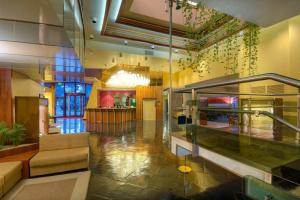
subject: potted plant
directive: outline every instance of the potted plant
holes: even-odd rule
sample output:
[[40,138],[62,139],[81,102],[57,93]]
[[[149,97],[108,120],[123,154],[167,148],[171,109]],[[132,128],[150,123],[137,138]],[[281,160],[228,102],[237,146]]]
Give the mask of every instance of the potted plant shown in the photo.
[[12,144],[16,146],[16,145],[20,145],[21,143],[22,142],[23,142],[25,138],[25,134],[24,133],[26,129],[22,124],[20,124],[14,123],[12,127],[13,128],[9,130],[7,134],[8,135],[8,139]]
[[6,126],[5,122],[0,122],[0,149],[2,149],[2,147],[6,144],[8,137],[8,132],[9,130]]

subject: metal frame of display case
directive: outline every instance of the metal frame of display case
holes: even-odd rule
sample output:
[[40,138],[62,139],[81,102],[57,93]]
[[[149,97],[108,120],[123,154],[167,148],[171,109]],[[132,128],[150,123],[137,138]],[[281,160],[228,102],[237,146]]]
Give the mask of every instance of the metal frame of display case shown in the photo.
[[[173,93],[192,93],[192,100],[196,100],[197,90],[232,85],[237,84],[254,82],[267,80],[271,80],[275,81],[291,86],[298,88],[300,91],[300,80],[281,75],[274,73],[267,73],[263,74],[241,78],[234,79],[200,84],[196,86],[190,86],[183,88],[177,89],[173,89]],[[300,133],[300,128],[275,115],[271,113],[266,111],[262,111],[238,110],[226,110],[207,108],[199,108],[198,109],[196,105],[192,110],[194,113],[193,117],[197,111],[221,112],[234,113],[244,113],[249,114],[262,115],[267,116],[283,124],[299,133]],[[294,94],[276,94],[276,95],[281,96],[298,96],[298,106],[294,108],[299,109],[300,97],[300,93]],[[251,95],[253,94],[233,93],[217,93],[203,92],[203,94],[220,94],[225,95],[223,94],[246,95]],[[276,96],[273,94],[263,94],[260,96]],[[259,96],[260,94],[254,94],[255,96]],[[299,125],[299,118],[298,123]]]

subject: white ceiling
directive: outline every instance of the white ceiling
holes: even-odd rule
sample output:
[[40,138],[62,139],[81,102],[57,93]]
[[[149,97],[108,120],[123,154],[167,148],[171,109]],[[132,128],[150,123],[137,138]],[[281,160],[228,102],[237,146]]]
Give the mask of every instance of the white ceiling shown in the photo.
[[[270,26],[279,22],[298,15],[300,14],[300,0],[201,0],[202,1],[209,7],[213,8],[222,12],[239,18],[256,24],[260,26],[265,27]],[[194,2],[198,2],[199,0],[193,0]]]

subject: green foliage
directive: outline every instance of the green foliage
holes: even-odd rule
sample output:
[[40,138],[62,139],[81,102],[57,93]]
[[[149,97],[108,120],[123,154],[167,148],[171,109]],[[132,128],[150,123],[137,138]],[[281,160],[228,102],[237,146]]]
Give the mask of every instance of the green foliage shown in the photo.
[[248,68],[248,74],[250,75],[254,75],[254,73],[256,70],[256,66],[258,58],[257,53],[258,55],[258,49],[257,49],[259,37],[259,29],[256,25],[252,24],[249,24],[248,28],[244,31],[244,35],[243,40],[245,48],[244,51],[244,62],[243,66],[246,71]]
[[8,132],[9,130],[6,126],[5,122],[0,122],[0,147],[5,145],[7,141],[8,137]]
[[8,144],[19,145],[24,141],[25,135],[24,133],[26,129],[25,128],[23,125],[15,123],[13,124],[12,129],[7,128],[5,122],[0,122],[0,150],[4,145]]
[[11,141],[13,145],[20,145],[22,141],[23,142],[25,138],[25,133],[24,135],[25,130],[26,130],[24,126],[20,124],[14,123],[12,129],[11,129],[8,131],[9,141]]
[[[188,39],[186,45],[188,56],[188,58],[179,60],[179,65],[183,69],[190,68],[201,77],[203,76],[204,72],[210,72],[209,66],[217,63],[221,63],[224,65],[226,73],[229,74],[237,73],[240,65],[241,72],[247,72],[249,76],[255,74],[257,61],[257,49],[259,34],[259,27],[255,25],[227,15],[206,7],[203,3],[199,2],[196,7],[195,7],[188,3],[188,0],[182,0],[182,11],[185,19],[186,33]],[[243,55],[242,62],[240,61],[239,57],[241,50]]]

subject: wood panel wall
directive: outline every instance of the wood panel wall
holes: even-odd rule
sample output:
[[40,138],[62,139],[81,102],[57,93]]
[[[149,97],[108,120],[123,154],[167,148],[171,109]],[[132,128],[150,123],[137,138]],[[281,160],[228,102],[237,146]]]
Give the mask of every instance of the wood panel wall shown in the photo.
[[136,89],[136,120],[143,120],[143,99],[156,99],[156,120],[163,120],[163,90],[161,86],[137,86]]
[[0,121],[4,121],[7,125],[9,127],[11,127],[13,119],[12,100],[12,83],[11,85],[12,79],[12,71],[9,69],[0,69]]
[[26,129],[25,134],[25,143],[38,143],[39,141],[39,130],[40,132],[39,125],[39,109],[40,101],[39,97],[15,97],[15,119],[16,123],[22,124],[24,125]]

